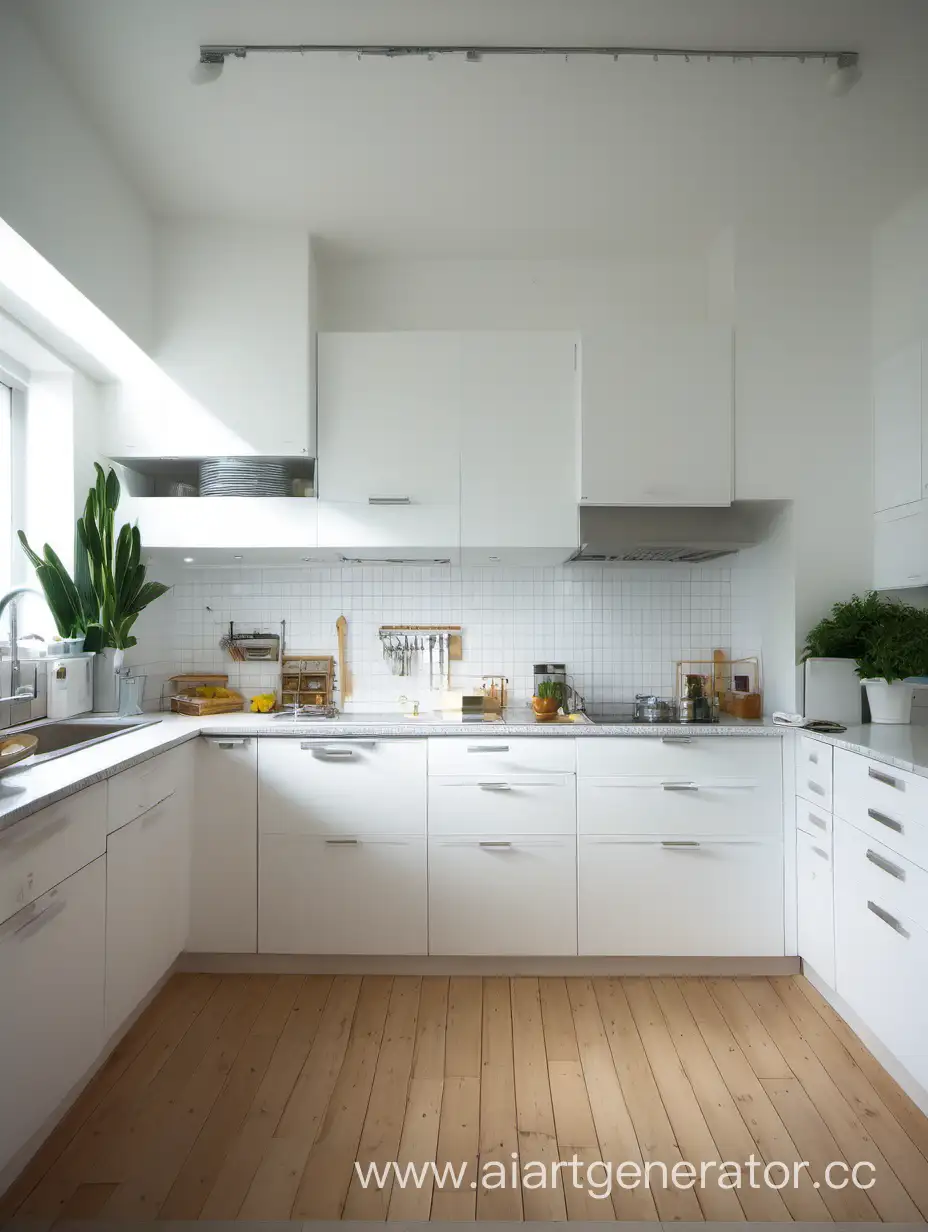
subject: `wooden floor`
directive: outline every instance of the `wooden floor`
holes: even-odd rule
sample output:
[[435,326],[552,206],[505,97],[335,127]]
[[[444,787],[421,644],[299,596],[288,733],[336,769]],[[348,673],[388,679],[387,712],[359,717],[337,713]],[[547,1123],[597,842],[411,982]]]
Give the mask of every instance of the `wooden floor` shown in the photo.
[[[0,1204],[0,1218],[281,1219],[289,1218],[743,1220],[876,1221],[921,1222],[928,1214],[928,1122],[804,979],[649,979],[229,976],[176,976],[136,1024]],[[617,1190],[609,1201],[596,1200],[582,1189],[361,1188],[354,1161],[462,1162],[511,1164],[514,1151],[526,1160],[686,1161],[810,1161],[796,1189]],[[877,1181],[869,1192],[825,1187],[824,1167],[833,1160],[873,1162]]]

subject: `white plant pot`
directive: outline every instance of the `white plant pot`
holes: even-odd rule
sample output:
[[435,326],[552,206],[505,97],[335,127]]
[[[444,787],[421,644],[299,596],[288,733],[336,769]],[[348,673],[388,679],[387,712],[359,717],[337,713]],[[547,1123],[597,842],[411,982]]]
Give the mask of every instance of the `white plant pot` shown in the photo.
[[118,685],[117,672],[122,668],[125,651],[108,648],[97,653],[94,660],[94,696],[93,711],[100,713],[115,713],[118,709]]
[[911,720],[914,686],[903,681],[888,682],[883,679],[866,679],[861,682],[866,686],[871,719],[873,724],[909,724]]

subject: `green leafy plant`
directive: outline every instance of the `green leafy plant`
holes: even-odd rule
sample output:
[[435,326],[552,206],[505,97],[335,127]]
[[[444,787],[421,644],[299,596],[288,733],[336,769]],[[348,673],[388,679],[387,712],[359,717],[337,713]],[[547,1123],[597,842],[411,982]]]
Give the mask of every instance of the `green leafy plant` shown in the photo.
[[857,659],[865,652],[872,634],[885,620],[890,612],[898,606],[871,590],[863,596],[853,595],[850,600],[834,604],[830,615],[822,619],[808,632],[801,657],[802,663],[811,658],[844,658]]
[[141,611],[170,588],[162,583],[146,581],[147,568],[141,561],[141,543],[138,528],[125,523],[115,535],[115,513],[120,497],[120,484],[114,469],[105,474],[100,464],[95,464],[96,481],[89,491],[83,515],[76,523],[75,571],[73,580],[55,552],[46,544],[41,557],[31,548],[23,531],[19,530],[19,538],[25,552],[33,565],[61,637],[85,637],[85,649],[92,652],[111,647],[121,651],[137,644],[131,630]]
[[563,703],[563,691],[561,682],[557,681],[541,681],[537,687],[536,696],[540,699],[545,700],[556,699],[559,705]]
[[808,633],[801,658],[803,662],[810,658],[847,658],[856,660],[856,673],[862,678],[883,679],[890,681],[928,674],[928,612],[905,603],[896,602],[871,591],[862,596],[855,595],[849,600],[834,605],[829,616],[822,619]]

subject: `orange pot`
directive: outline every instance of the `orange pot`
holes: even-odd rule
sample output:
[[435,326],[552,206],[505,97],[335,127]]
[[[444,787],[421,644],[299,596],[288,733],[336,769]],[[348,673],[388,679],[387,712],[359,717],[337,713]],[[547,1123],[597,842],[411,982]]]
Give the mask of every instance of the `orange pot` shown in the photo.
[[532,697],[532,707],[537,721],[551,721],[556,717],[559,707],[559,702],[557,698],[546,698]]

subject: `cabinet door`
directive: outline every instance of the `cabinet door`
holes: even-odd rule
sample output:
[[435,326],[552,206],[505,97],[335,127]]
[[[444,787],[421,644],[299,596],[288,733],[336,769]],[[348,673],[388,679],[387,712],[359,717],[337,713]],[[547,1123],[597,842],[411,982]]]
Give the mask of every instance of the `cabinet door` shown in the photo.
[[560,560],[577,547],[577,470],[578,404],[577,339],[568,333],[498,333],[463,334],[461,458],[462,548],[477,549],[472,562],[485,559],[479,548],[496,554],[503,548],[554,547],[562,550]]
[[106,1028],[109,1035],[125,1021],[172,965],[185,943],[184,918],[189,916],[189,838],[184,810],[173,795],[108,837],[107,848],[106,977]]
[[702,324],[671,326],[627,326],[621,331],[584,334],[582,343],[581,462],[581,502],[602,505],[729,505],[733,494],[733,377],[731,329],[722,326]]
[[459,496],[460,384],[460,338],[454,333],[395,332],[391,333],[322,333],[318,339],[318,492],[326,502],[423,504],[458,505]]
[[797,830],[798,930],[798,947],[800,957],[832,988],[835,983],[834,912],[832,864],[829,839],[816,837]]
[[3,991],[0,1013],[0,1088],[4,1115],[0,1116],[0,1171],[58,1107],[97,1059],[104,1043],[104,956],[106,896],[106,861],[101,857],[0,925],[0,987]]
[[784,953],[784,925],[782,848],[775,842],[650,840],[589,837],[580,839],[579,870],[579,951],[581,955],[742,956],[778,956]]
[[231,737],[227,738],[202,738],[197,742],[196,789],[192,828],[191,924],[188,950],[201,953],[255,953],[257,946],[257,740]]
[[874,491],[875,511],[881,511],[920,500],[923,494],[922,463],[923,438],[922,417],[922,358],[920,345],[916,343],[875,366],[874,374],[873,399],[874,423]]
[[577,912],[576,839],[566,836],[526,836],[486,832],[474,838],[436,838],[429,841],[429,953],[441,955],[476,955],[554,956],[577,954]]
[[874,524],[874,587],[881,590],[920,587],[928,584],[928,510],[921,504],[913,508],[905,507],[878,515]]
[[261,953],[388,955],[427,953],[427,871],[425,838],[377,835],[356,839],[274,834],[262,836],[260,843],[260,907],[259,944]]

